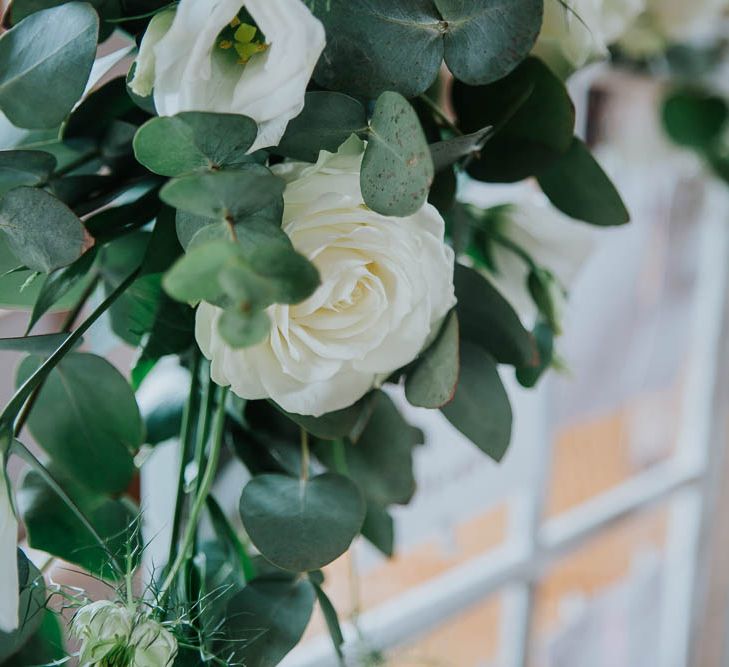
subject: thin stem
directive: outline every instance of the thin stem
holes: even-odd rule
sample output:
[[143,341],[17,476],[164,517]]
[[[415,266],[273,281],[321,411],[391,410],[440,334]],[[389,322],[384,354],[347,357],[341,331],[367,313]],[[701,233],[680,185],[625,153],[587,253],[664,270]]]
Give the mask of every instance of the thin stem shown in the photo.
[[184,479],[186,467],[189,461],[190,449],[190,441],[193,431],[193,424],[199,408],[199,378],[201,359],[199,352],[195,350],[191,372],[190,392],[184,409],[183,418],[179,441],[181,450],[176,499],[169,554],[167,563],[172,563],[178,545],[184,499]]
[[16,392],[0,415],[0,426],[9,425],[16,420],[26,401],[36,388],[42,383],[68,352],[70,352],[83,335],[113,304],[131,285],[137,278],[140,270],[136,270],[113,291],[74,332],[69,335],[64,342],[23,384]]
[[76,170],[92,160],[101,156],[100,150],[96,149],[79,157],[53,173],[53,180],[64,176]]
[[205,452],[209,434],[211,414],[213,408],[214,392],[214,385],[211,380],[209,370],[206,366],[206,372],[203,381],[203,385],[201,407],[198,418],[194,456],[196,479],[195,490],[199,491],[201,483],[200,475],[203,467]]
[[62,324],[61,332],[66,333],[70,333],[76,320],[98,286],[101,279],[101,275],[97,272],[92,278],[89,283],[83,291],[80,297],[72,309],[68,313]]
[[441,109],[439,105],[431,99],[425,94],[421,94],[419,98],[435,115],[439,117],[444,124],[457,136],[463,136],[463,132],[456,126],[448,116],[445,111]]
[[215,416],[211,446],[206,469],[199,488],[189,516],[183,537],[181,546],[160,590],[160,607],[164,604],[177,575],[189,556],[188,552],[192,546],[201,512],[204,507],[215,477],[220,457],[226,415],[225,406],[225,399],[227,395],[227,389],[223,388],[220,392],[218,404]]
[[301,430],[301,480],[305,482],[309,479],[310,456],[309,435],[307,431],[302,427]]
[[112,565],[120,575],[123,570],[116,558],[109,550],[104,539],[102,538],[86,516],[37,457],[19,441],[15,440],[11,447],[11,452],[23,460],[28,464],[43,478],[46,483],[58,496],[74,514],[108,556]]

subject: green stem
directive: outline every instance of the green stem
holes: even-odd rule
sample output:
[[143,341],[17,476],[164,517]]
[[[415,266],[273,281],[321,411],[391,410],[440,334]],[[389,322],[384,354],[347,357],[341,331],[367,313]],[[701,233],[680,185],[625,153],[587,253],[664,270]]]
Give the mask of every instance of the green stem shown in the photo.
[[520,246],[509,239],[498,233],[491,233],[491,239],[516,255],[529,266],[532,271],[538,272],[540,269],[527,252],[523,250]]
[[246,583],[255,578],[255,567],[247,551],[246,547],[233,528],[217,502],[213,496],[209,495],[207,499],[207,507],[213,521],[214,526],[223,534],[219,537],[223,537],[229,544],[235,553]]
[[123,571],[116,558],[109,550],[104,539],[99,534],[90,521],[53,476],[34,454],[21,443],[15,439],[11,447],[11,453],[19,457],[32,467],[43,479],[46,483],[58,496],[74,514],[108,556],[112,565],[120,575]]
[[221,389],[213,427],[213,435],[207,465],[189,516],[180,548],[160,590],[159,601],[160,606],[163,606],[170,592],[171,587],[181,568],[189,557],[189,552],[193,544],[198,523],[200,516],[212,487],[217,470],[222,446],[222,440],[226,416],[225,403],[227,388]]
[[431,99],[425,94],[421,94],[419,98],[435,115],[439,117],[442,122],[457,136],[463,136],[463,132],[452,122],[445,112],[440,108],[438,104]]
[[337,439],[332,442],[333,454],[333,459],[336,471],[340,474],[349,476],[349,472],[346,454],[345,444],[343,439]]
[[307,431],[302,427],[301,430],[301,480],[305,482],[309,479],[310,458],[309,435]]
[[184,499],[184,479],[186,467],[190,459],[190,440],[193,433],[193,424],[199,408],[199,378],[201,359],[199,352],[195,350],[191,372],[190,392],[184,410],[179,442],[180,450],[180,464],[178,476],[177,490],[168,563],[172,563],[178,545]]
[[200,489],[201,481],[200,477],[204,461],[206,447],[209,435],[211,414],[213,408],[214,394],[214,385],[211,380],[209,368],[206,365],[203,381],[202,399],[201,404],[202,409],[199,413],[194,454],[194,458],[196,478],[196,482],[195,486],[196,492]]
[[56,170],[53,174],[53,180],[64,176],[83,166],[89,162],[101,156],[100,150],[96,149],[80,156],[63,167]]
[[137,278],[139,270],[137,270],[121,283],[93,312],[64,342],[23,384],[15,393],[0,415],[0,426],[9,426],[16,420],[26,401],[37,387],[43,382],[68,352],[70,352],[83,335],[113,304],[131,285]]

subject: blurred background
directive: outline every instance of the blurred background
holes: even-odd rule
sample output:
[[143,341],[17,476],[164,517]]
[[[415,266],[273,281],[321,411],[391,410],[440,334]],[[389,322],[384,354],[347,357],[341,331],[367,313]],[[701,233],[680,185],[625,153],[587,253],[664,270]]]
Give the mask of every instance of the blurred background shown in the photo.
[[[418,491],[412,504],[395,512],[396,555],[388,560],[363,541],[327,569],[326,589],[346,623],[352,665],[402,667],[718,667],[729,663],[729,371],[729,189],[691,152],[672,145],[661,126],[661,102],[673,82],[668,69],[635,68],[602,62],[583,68],[569,80],[578,111],[581,133],[622,193],[633,218],[629,227],[597,231],[592,252],[572,284],[558,351],[561,370],[550,372],[535,391],[524,390],[507,372],[504,377],[515,412],[513,445],[501,465],[490,461],[436,413],[410,408],[396,390],[393,395],[409,418],[427,434],[416,460]],[[152,510],[146,516],[148,534],[164,537],[172,494],[162,481],[175,460],[174,442],[155,449],[155,461],[138,492]],[[315,615],[304,642],[285,660],[286,667],[337,667],[323,618]],[[128,370],[131,356],[102,324],[86,343]],[[232,461],[219,480],[215,495],[234,510],[246,472]],[[0,402],[11,396],[17,357],[4,353],[0,362]],[[22,335],[28,315],[4,310],[0,312],[1,336]],[[469,201],[494,203],[493,187],[466,181],[460,185]],[[51,575],[57,580],[92,588],[94,582],[57,564]],[[62,313],[49,316],[36,332],[57,330]],[[720,67],[711,82],[729,89],[729,73]],[[139,398],[153,397],[158,388],[143,386]],[[497,190],[505,202],[511,197],[509,188]],[[719,22],[719,37],[727,35],[725,20]],[[153,541],[147,558],[157,557]]]

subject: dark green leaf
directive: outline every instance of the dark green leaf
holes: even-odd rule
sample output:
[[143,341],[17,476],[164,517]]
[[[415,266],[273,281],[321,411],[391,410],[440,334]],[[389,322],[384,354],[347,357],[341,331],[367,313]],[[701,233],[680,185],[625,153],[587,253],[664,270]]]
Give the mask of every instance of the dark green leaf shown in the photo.
[[517,379],[522,386],[529,388],[534,387],[542,376],[551,367],[554,350],[554,333],[551,327],[547,324],[543,322],[539,322],[534,328],[533,335],[536,341],[540,357],[540,362],[538,366],[529,366],[516,369],[516,375]]
[[493,128],[489,126],[473,133],[438,142],[430,145],[430,150],[436,174],[456,162],[461,158],[467,155],[478,152],[483,148],[494,133]]
[[501,461],[510,444],[512,420],[512,413],[508,397],[502,383],[495,363],[489,355],[471,343],[463,342],[461,346],[461,373],[457,390],[453,401],[443,408],[442,412],[451,423],[478,447],[496,461]]
[[489,281],[477,272],[460,264],[456,264],[454,278],[457,300],[457,310],[460,328],[461,339],[476,344],[495,358],[498,362],[518,366],[529,366],[539,363],[534,340],[522,324],[518,316],[511,306]]
[[84,91],[95,57],[99,18],[90,5],[78,2],[71,2],[61,6],[34,13],[0,37],[0,107],[14,125],[29,128],[51,128],[59,126]]
[[353,134],[367,129],[367,117],[365,109],[361,102],[344,94],[324,91],[306,92],[305,106],[301,114],[288,124],[286,131],[278,147],[272,150],[278,154],[295,159],[310,162],[316,162],[322,149],[333,153]]
[[593,157],[583,142],[575,138],[568,152],[548,168],[538,175],[539,185],[554,205],[569,216],[598,226],[614,226],[629,223],[630,215],[614,185]]
[[485,126],[493,126],[497,131],[478,158],[470,162],[467,172],[477,179],[494,182],[515,182],[534,175],[568,151],[572,142],[575,120],[575,110],[565,86],[538,58],[530,57],[507,77],[487,86],[472,87],[456,82],[453,91],[453,101],[461,129],[466,132],[476,132]]
[[357,487],[347,477],[328,473],[306,480],[301,480],[281,475],[262,475],[254,478],[243,490],[240,505],[241,516],[248,535],[264,557],[278,567],[295,572],[305,572],[318,569],[330,563],[346,551],[360,530],[365,517],[365,503]]
[[388,557],[392,557],[394,553],[394,522],[392,516],[384,509],[372,502],[368,502],[367,507],[367,512],[363,526],[361,530],[362,535],[382,553]]
[[312,581],[322,614],[324,617],[335,651],[340,659],[343,660],[343,655],[342,648],[344,644],[344,639],[336,610],[329,598],[318,583]]
[[310,620],[315,600],[315,591],[310,582],[305,579],[280,578],[276,579],[259,579],[251,582],[232,598],[228,606],[225,623],[222,628],[223,638],[219,641],[218,652],[229,657],[236,664],[260,667],[275,667],[299,642]]
[[266,311],[255,311],[251,313],[247,313],[234,309],[224,311],[218,323],[220,333],[225,342],[234,349],[254,346],[264,340],[271,330],[271,321]]
[[23,481],[18,497],[19,508],[28,531],[29,542],[32,547],[49,553],[56,557],[80,566],[94,574],[106,578],[114,578],[118,575],[111,566],[109,554],[123,561],[128,551],[137,551],[133,560],[138,561],[139,537],[134,524],[138,518],[136,510],[126,501],[114,500],[91,491],[88,486],[74,481],[64,475],[59,475],[54,469],[53,474],[66,492],[91,523],[106,544],[108,551],[103,549],[75,515],[36,472],[29,472]]
[[62,635],[57,613],[53,611],[47,610],[42,613],[42,619],[40,627],[25,644],[21,650],[3,663],[3,667],[27,667],[31,665],[46,665],[51,664],[55,661],[61,661],[67,656],[64,647],[64,639]]
[[53,270],[69,265],[79,258],[92,243],[80,219],[65,205],[44,190],[26,187],[19,187],[7,193],[0,201],[0,228],[6,235],[11,249],[20,263],[35,271],[48,273]]
[[445,22],[445,59],[449,69],[458,80],[474,85],[490,83],[505,76],[527,56],[534,45],[542,25],[543,0],[433,0]]
[[370,139],[363,159],[361,175],[361,187],[365,203],[375,211],[384,215],[404,217],[417,212],[427,200],[428,192],[434,176],[434,168],[428,145],[417,115],[407,100],[397,93],[387,92],[382,94],[378,100],[371,120]]
[[50,154],[41,151],[19,150],[0,151],[0,197],[11,189],[21,186],[27,186],[31,187],[44,184],[50,177],[56,165],[56,158]]
[[718,142],[721,134],[729,119],[729,107],[724,99],[701,90],[691,89],[683,89],[672,92],[663,103],[662,118],[664,127],[673,141],[680,145],[695,148],[702,150],[710,149],[714,143]]
[[0,632],[0,663],[6,665],[6,660],[18,652],[30,639],[39,628],[44,616],[46,598],[45,583],[41,574],[38,570],[22,551],[18,550],[18,558],[17,563],[20,595],[19,604],[19,628],[11,633]]
[[44,335],[10,338],[0,339],[0,350],[23,352],[30,354],[49,355],[57,349],[65,340],[68,334],[50,334]]
[[134,140],[134,150],[137,160],[154,172],[166,176],[178,176],[202,169],[215,169],[240,166],[251,161],[247,153],[257,137],[257,125],[252,119],[241,115],[200,112],[184,112],[172,117],[161,117],[150,120],[138,130]]
[[191,175],[172,180],[161,190],[160,197],[169,205],[195,215],[220,220],[240,220],[270,206],[275,206],[281,199],[285,184],[283,180],[276,177],[266,168],[259,165],[247,165],[235,171],[224,171]]
[[448,318],[435,342],[424,352],[412,371],[408,373],[405,387],[407,400],[414,406],[434,409],[439,408],[448,403],[453,398],[458,380],[459,370],[459,329],[457,316],[454,311]]
[[[74,353],[66,356],[51,373],[42,388],[28,422],[31,433],[64,472],[96,491],[113,493],[123,491],[129,483],[134,471],[132,452],[137,450],[143,442],[143,429],[140,414],[131,388],[122,375],[106,360],[95,355]],[[19,384],[23,382],[40,366],[41,360],[37,357],[29,357],[22,363],[18,372]]]

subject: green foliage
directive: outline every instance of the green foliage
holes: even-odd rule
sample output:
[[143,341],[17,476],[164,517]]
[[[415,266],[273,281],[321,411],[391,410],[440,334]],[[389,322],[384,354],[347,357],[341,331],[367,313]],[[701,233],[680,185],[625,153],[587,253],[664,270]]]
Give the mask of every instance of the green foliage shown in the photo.
[[613,226],[627,224],[631,217],[617,190],[583,142],[575,138],[567,153],[538,175],[539,184],[552,203],[570,217],[592,224],[602,226]]
[[63,5],[34,13],[0,37],[0,108],[16,126],[31,128],[54,128],[64,120],[83,93],[95,57],[99,18],[90,5],[78,2],[71,2]]
[[[130,482],[134,469],[132,454],[142,445],[144,438],[142,422],[133,392],[124,377],[105,359],[91,354],[72,353],[66,356],[51,373],[40,392],[28,422],[31,433],[64,473],[95,491],[114,493],[122,492]],[[24,382],[40,365],[42,360],[37,357],[28,357],[21,365],[18,372],[19,384]]]
[[435,79],[443,59],[457,78],[472,84],[484,84],[501,78],[517,65],[531,50],[541,26],[543,0],[513,0],[507,3],[496,0],[438,0],[426,3],[416,0],[408,0],[395,3],[388,0],[332,0],[325,3],[317,3],[314,10],[327,29],[327,47],[315,73],[315,78],[324,87],[373,98],[387,90],[396,91],[407,97],[413,97],[427,90]]
[[93,536],[41,477],[37,472],[29,472],[23,481],[18,500],[20,510],[27,528],[29,542],[32,547],[49,553],[56,557],[79,566],[94,574],[107,579],[117,579],[121,575],[110,565],[112,556],[123,562],[128,552],[133,555],[133,562],[139,562],[140,545],[137,527],[138,511],[129,501],[112,499],[93,490],[87,478],[82,482],[73,480],[66,475],[55,472],[54,476],[104,541],[105,548],[101,547]]
[[496,461],[501,461],[508,450],[511,437],[512,413],[508,397],[502,383],[494,360],[480,348],[469,342],[463,341],[461,347],[461,372],[457,390],[453,401],[441,409],[443,413],[450,422],[480,449]]
[[166,176],[180,176],[194,171],[238,167],[250,162],[247,152],[256,139],[257,129],[256,122],[246,116],[198,112],[184,112],[172,117],[160,117],[150,120],[138,130],[134,139],[134,150],[137,160],[153,172]]
[[567,152],[572,144],[575,120],[575,110],[565,86],[538,58],[530,57],[505,78],[485,86],[473,87],[457,82],[453,90],[453,103],[462,129],[467,132],[476,132],[486,126],[495,127],[496,133],[478,158],[470,162],[468,169],[470,175],[480,180],[494,182],[515,182],[536,174]]
[[442,407],[452,399],[455,393],[459,372],[459,331],[457,314],[452,313],[447,319],[435,341],[421,356],[412,371],[408,373],[405,387],[407,400],[414,406],[434,409]]
[[729,119],[729,107],[723,99],[699,89],[684,88],[673,91],[664,101],[662,111],[663,126],[670,137],[677,144],[702,151],[711,150],[720,139],[721,134]]
[[315,589],[306,578],[281,578],[258,579],[251,582],[233,597],[228,605],[225,621],[222,628],[223,638],[219,641],[218,654],[229,656],[232,663],[260,667],[275,667],[300,640],[310,620],[315,600]]
[[378,100],[370,123],[369,142],[362,162],[361,187],[365,203],[374,210],[384,215],[404,217],[417,212],[425,203],[434,174],[433,162],[418,117],[408,102],[399,93],[387,92],[382,94]]
[[20,263],[35,271],[46,273],[71,264],[83,254],[90,244],[90,240],[80,219],[67,207],[54,197],[43,190],[29,187],[18,187],[5,194],[0,201],[0,228],[6,236],[10,248]]
[[46,600],[45,585],[42,575],[22,551],[18,550],[18,559],[17,563],[20,595],[19,602],[19,628],[11,634],[0,632],[0,662],[4,665],[24,647],[38,630],[43,620]]
[[18,150],[0,151],[0,196],[16,187],[25,186],[31,187],[41,185],[47,182],[56,167],[56,160],[54,156],[42,151]]
[[361,493],[352,481],[341,475],[327,473],[310,479],[297,479],[281,475],[261,475],[256,477],[244,488],[240,504],[241,517],[249,537],[265,558],[280,568],[294,572],[306,572],[319,569],[333,561],[345,552],[362,527],[366,509]]

